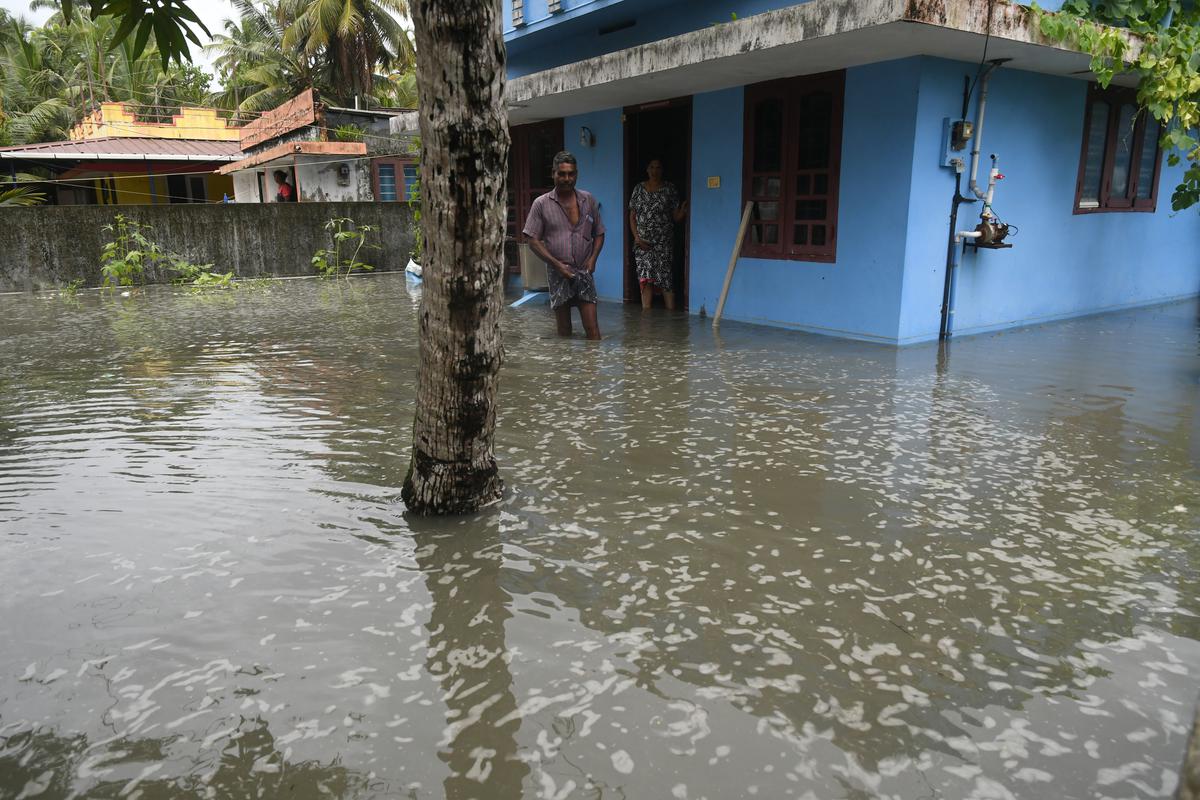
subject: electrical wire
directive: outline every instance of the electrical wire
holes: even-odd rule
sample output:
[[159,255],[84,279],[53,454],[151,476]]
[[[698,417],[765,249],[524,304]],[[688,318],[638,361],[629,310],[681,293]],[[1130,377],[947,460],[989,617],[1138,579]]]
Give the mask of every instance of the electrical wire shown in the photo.
[[992,25],[993,11],[995,0],[988,0],[985,37],[982,56],[975,77],[970,86],[964,106],[965,107],[969,106],[970,100],[977,84],[982,74],[987,58],[987,53]]
[[[135,179],[202,175],[210,175],[210,172],[192,170],[188,172],[132,174],[101,176],[83,179],[79,178],[57,179],[14,180],[0,176],[0,184],[17,185],[54,184],[69,185],[73,180]],[[317,166],[325,164],[340,163],[351,161],[366,161],[383,158],[399,158],[413,155],[408,152],[397,152],[372,155],[335,157],[330,158],[303,162],[303,166]],[[34,161],[34,159],[13,159],[15,160]]]

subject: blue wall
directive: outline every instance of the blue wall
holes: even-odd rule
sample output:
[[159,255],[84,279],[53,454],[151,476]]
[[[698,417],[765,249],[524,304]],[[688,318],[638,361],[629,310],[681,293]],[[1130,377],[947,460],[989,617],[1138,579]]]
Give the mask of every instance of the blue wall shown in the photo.
[[[740,258],[725,309],[726,318],[785,326],[855,338],[894,341],[898,331],[907,221],[907,193],[910,186],[917,93],[921,74],[919,58],[848,69],[846,79],[836,263]],[[742,126],[729,124],[743,116],[741,89],[694,97],[693,199],[690,308],[695,312],[702,304],[710,314],[715,310],[741,214]],[[720,194],[704,188],[707,175],[722,175]]]
[[[620,301],[622,297],[623,243],[623,132],[621,120],[621,109],[609,109],[582,115],[564,118],[564,147],[577,157],[579,174],[577,187],[592,193],[600,205],[601,218],[607,229],[605,245],[597,262],[596,277],[597,292],[602,299]],[[580,146],[580,130],[582,126],[589,127],[595,138],[595,146]]]
[[[1005,179],[997,185],[994,205],[1001,218],[1020,227],[1011,250],[966,252],[958,277],[954,332],[960,335],[1139,305],[1195,294],[1200,288],[1200,229],[1194,212],[1172,215],[1169,197],[1183,170],[1163,165],[1156,213],[1108,213],[1077,215],[1072,213],[1083,132],[1087,82],[1003,69],[993,75],[989,92],[979,179],[985,185],[989,153],[997,152]],[[975,65],[928,58],[921,60],[919,110],[913,172],[899,341],[903,343],[937,337],[953,172],[939,166],[942,117],[958,115],[964,74],[974,74]],[[958,229],[971,229],[978,222],[981,203],[961,207]]]
[[[736,238],[742,212],[742,164],[743,142],[741,121],[743,113],[743,88],[693,95],[692,181],[688,195],[690,199],[690,256],[689,311],[697,314],[702,307],[709,315],[715,311],[732,247]],[[706,188],[708,177],[720,178],[720,188]]]

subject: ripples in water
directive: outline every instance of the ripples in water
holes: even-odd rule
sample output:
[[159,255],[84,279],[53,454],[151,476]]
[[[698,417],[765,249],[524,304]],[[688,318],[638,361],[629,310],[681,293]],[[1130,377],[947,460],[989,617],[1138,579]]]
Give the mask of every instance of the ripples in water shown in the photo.
[[544,307],[509,310],[497,451],[510,490],[502,504],[471,519],[407,520],[397,499],[407,464],[415,380],[415,301],[402,277],[379,276],[347,283],[283,282],[253,291],[198,296],[162,287],[125,297],[0,296],[0,797],[979,797],[1170,797],[1196,692],[1200,654],[1197,327],[1192,303],[958,341],[947,354],[929,346],[898,350],[726,323],[715,336],[703,320],[601,306],[606,342],[558,341]]

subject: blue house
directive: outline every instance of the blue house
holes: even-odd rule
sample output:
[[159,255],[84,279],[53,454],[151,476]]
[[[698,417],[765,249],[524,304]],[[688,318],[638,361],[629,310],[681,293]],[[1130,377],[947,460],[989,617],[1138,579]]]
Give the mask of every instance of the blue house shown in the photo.
[[[626,204],[649,159],[658,157],[691,206],[688,222],[677,229],[677,285],[689,313],[714,313],[747,202],[754,202],[724,313],[725,318],[894,344],[935,340],[941,331],[964,335],[1189,297],[1200,291],[1200,218],[1170,211],[1170,193],[1182,174],[1159,153],[1157,124],[1139,113],[1129,83],[1101,91],[1088,70],[1089,57],[1041,38],[1027,8],[996,0],[746,0],[504,0],[512,143],[509,230],[516,238],[533,198],[550,188],[549,158],[564,146],[579,158],[580,186],[595,193],[610,233],[596,273],[602,299],[633,301],[637,297]],[[993,203],[984,202],[995,167]]]

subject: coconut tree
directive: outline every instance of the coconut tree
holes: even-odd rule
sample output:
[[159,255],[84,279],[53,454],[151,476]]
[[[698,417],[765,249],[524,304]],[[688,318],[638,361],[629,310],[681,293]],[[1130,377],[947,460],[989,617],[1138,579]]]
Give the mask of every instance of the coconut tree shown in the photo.
[[[60,12],[51,16],[43,26],[35,28],[12,18],[0,20],[0,137],[1,142],[17,144],[66,138],[70,129],[90,107],[111,100],[131,103],[142,116],[164,116],[175,112],[182,104],[200,104],[206,99],[209,76],[204,71],[190,64],[163,69],[155,41],[152,36],[139,54],[134,38],[115,43],[118,24],[111,16],[92,20],[76,8],[67,22]],[[44,0],[36,0],[34,8],[55,7]]]
[[401,495],[409,510],[422,515],[470,512],[500,498],[503,486],[493,452],[498,378],[503,356],[500,322],[503,300],[503,246],[509,137],[505,102],[505,54],[498,3],[493,0],[412,0],[412,10],[417,46],[417,78],[421,86],[419,123],[422,146],[421,173],[425,251],[424,284],[420,317],[420,358],[411,465]]
[[283,38],[283,50],[299,49],[311,57],[319,56],[329,71],[329,87],[325,94],[338,102],[349,105],[356,97],[366,101],[372,96],[378,67],[401,67],[412,63],[413,45],[408,33],[398,20],[408,15],[408,5],[405,0],[283,0],[291,4],[296,12],[294,21],[288,28]]
[[69,76],[63,76],[61,67],[54,62],[54,50],[47,41],[43,31],[31,27],[23,20],[9,17],[3,20],[3,37],[0,41],[0,143],[19,144],[64,137],[76,118],[70,102]]
[[419,98],[415,67],[404,70],[394,70],[389,72],[376,81],[374,93],[375,100],[382,106],[386,107],[411,109],[417,107]]
[[8,188],[0,188],[0,207],[31,206],[43,203],[46,198],[45,194],[26,187]]
[[216,34],[207,49],[214,58],[214,65],[222,79],[223,91],[213,96],[214,102],[222,107],[252,112],[266,110],[277,106],[308,88],[316,88],[323,96],[328,90],[328,70],[322,69],[319,60],[311,57],[301,49],[284,47],[283,41],[287,31],[295,21],[295,4],[277,0],[266,0],[258,4],[251,0],[233,0],[240,17],[236,20],[225,20],[223,33]]

